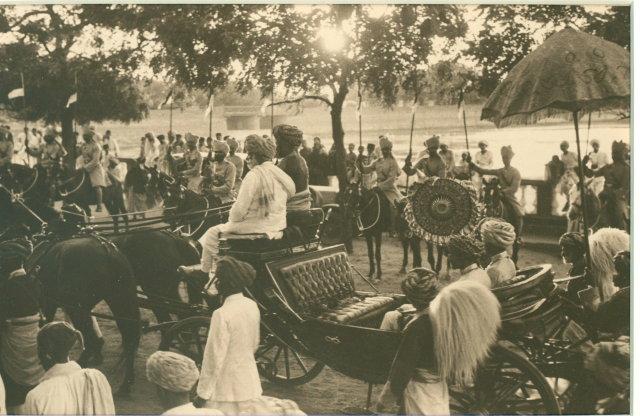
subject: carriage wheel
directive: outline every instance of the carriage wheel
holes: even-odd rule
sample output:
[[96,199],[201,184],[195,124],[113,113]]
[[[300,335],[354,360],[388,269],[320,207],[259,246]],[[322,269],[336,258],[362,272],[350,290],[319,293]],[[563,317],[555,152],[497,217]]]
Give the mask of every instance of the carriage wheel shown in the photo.
[[263,336],[259,347],[255,355],[260,375],[273,383],[285,386],[295,386],[304,384],[315,378],[322,370],[325,364],[310,357],[299,351],[294,350],[271,333],[268,333]]
[[452,414],[560,414],[560,407],[552,389],[542,373],[527,359],[518,353],[499,345],[493,349],[490,357],[478,371],[473,384],[465,387],[455,386],[450,387],[450,405]]
[[166,351],[171,351],[180,353],[194,360],[199,367],[201,365],[208,334],[210,323],[210,317],[197,316],[184,319],[179,321],[163,333],[161,342],[160,349]]

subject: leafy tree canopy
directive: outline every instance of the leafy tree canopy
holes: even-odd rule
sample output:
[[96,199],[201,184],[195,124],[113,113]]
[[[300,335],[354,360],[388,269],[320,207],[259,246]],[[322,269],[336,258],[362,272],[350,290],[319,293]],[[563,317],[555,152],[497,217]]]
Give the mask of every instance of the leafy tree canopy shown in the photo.
[[587,10],[584,6],[572,5],[551,5],[478,5],[479,14],[477,18],[482,24],[482,28],[474,39],[468,42],[468,47],[464,53],[474,61],[480,69],[478,81],[479,94],[487,96],[492,92],[500,81],[516,64],[549,36],[568,25],[604,38],[629,49],[630,43],[630,6],[617,6],[605,8],[601,11]]

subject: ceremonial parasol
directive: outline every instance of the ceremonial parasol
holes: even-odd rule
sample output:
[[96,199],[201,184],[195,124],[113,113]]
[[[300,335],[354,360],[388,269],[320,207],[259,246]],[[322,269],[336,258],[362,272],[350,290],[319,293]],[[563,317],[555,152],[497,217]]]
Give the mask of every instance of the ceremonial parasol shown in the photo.
[[[570,28],[566,28],[551,36],[539,47],[519,62],[493,92],[482,109],[481,120],[492,120],[498,127],[519,124],[530,124],[544,118],[571,114],[573,118],[579,163],[580,188],[583,208],[585,194],[578,124],[579,116],[594,111],[628,108],[630,104],[630,54],[623,47],[595,36]],[[591,265],[588,241],[588,229],[585,215],[583,215],[586,251],[587,268]]]
[[463,181],[452,179],[443,179],[431,177],[424,183],[417,185],[416,190],[408,197],[408,201],[403,214],[412,233],[426,240],[441,246],[445,244],[452,235],[468,235],[472,233],[482,215],[482,205],[478,202],[476,189],[470,181]]

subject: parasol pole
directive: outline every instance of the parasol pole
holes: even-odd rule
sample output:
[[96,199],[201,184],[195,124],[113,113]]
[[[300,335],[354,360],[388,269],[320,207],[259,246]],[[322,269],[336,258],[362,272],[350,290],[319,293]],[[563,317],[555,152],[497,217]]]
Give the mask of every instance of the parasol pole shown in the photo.
[[462,112],[464,129],[466,146],[467,152],[470,152],[469,145],[468,135],[467,131],[466,114],[465,110],[463,108]]
[[274,85],[272,82],[271,93],[271,118],[270,122],[271,128],[271,135],[273,135],[274,121]]
[[[573,119],[576,137],[577,149],[579,163],[578,167],[579,171],[579,179],[581,200],[581,204],[583,213],[582,217],[583,221],[583,229],[585,248],[585,260],[586,264],[585,271],[585,275],[589,275],[591,267],[591,258],[588,237],[589,239],[589,231],[587,218],[588,216],[588,212],[586,204],[586,196],[584,176],[580,143],[578,121],[578,111],[573,111]],[[598,288],[599,294],[601,302],[604,298],[604,295],[601,287],[599,285]]]
[[589,145],[590,135],[591,121],[591,117],[592,113],[590,111],[588,114],[587,137],[586,138],[585,150],[585,154],[588,154]]

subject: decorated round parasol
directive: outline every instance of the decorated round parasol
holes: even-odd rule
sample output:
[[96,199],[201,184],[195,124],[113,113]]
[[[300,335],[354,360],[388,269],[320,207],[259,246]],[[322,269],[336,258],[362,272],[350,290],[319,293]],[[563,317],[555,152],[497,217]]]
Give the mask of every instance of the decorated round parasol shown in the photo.
[[476,190],[471,182],[452,179],[429,178],[425,183],[418,185],[414,192],[408,197],[409,202],[406,206],[403,214],[413,234],[439,245],[444,245],[452,235],[467,234],[472,233],[481,217],[482,207],[477,198]]
[[[539,47],[519,62],[493,92],[482,109],[481,120],[492,120],[498,127],[519,124],[527,124],[534,123],[543,118],[566,115],[572,115],[575,129],[578,158],[582,162],[579,135],[578,122],[581,115],[595,111],[628,108],[630,104],[630,53],[621,46],[592,35],[570,28],[566,28],[551,36]],[[583,215],[587,261],[587,265],[591,265],[588,243],[588,231],[587,222]],[[581,195],[584,198],[584,175],[581,162],[579,168]]]

